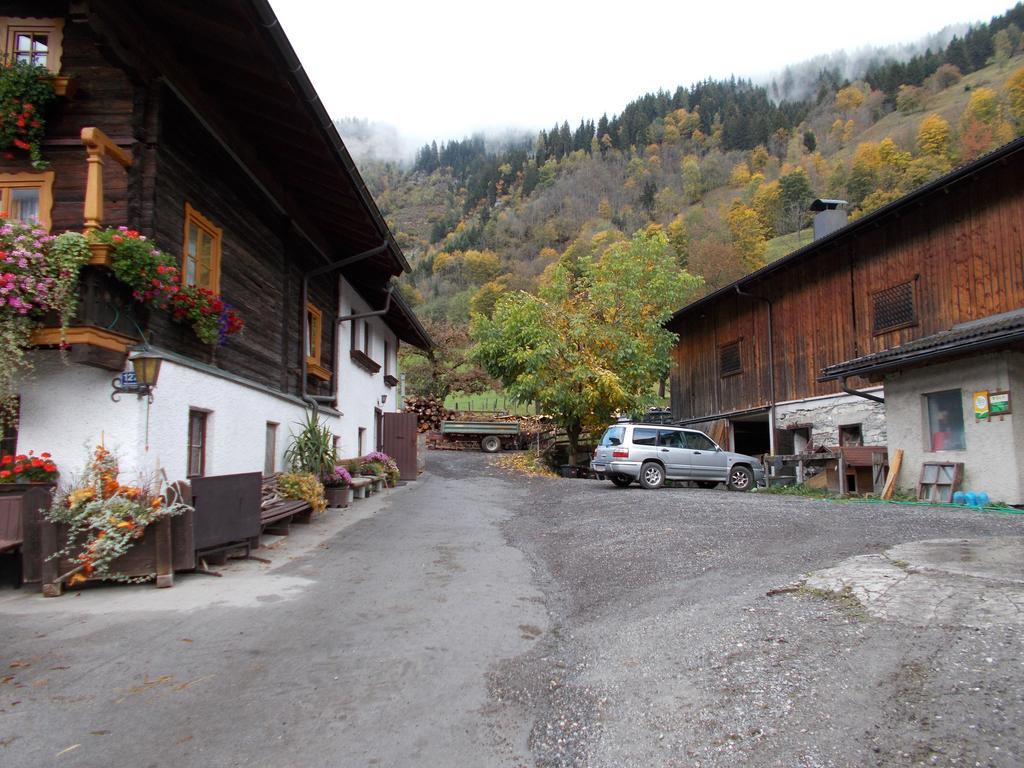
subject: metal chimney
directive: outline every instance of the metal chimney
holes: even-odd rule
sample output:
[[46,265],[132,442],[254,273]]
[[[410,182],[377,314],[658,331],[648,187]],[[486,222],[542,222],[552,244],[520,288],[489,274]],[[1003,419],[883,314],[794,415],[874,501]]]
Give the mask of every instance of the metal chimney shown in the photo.
[[813,222],[813,235],[815,241],[820,239],[845,226],[848,222],[847,211],[847,201],[835,199],[815,199],[808,209],[816,213]]

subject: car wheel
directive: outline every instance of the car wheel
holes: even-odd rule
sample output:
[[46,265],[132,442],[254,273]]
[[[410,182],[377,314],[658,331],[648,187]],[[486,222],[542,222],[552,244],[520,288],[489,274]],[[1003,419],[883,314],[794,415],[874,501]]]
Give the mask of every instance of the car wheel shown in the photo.
[[728,485],[731,490],[742,492],[749,491],[753,485],[753,474],[750,468],[743,466],[734,466],[730,471]]
[[495,453],[499,451],[501,447],[501,443],[500,438],[494,435],[490,435],[481,439],[480,444],[482,451],[490,453]]
[[632,478],[626,475],[609,475],[608,477],[615,486],[622,488],[628,487],[633,482]]
[[642,465],[639,479],[641,486],[647,489],[658,489],[664,484],[665,478],[664,468],[659,464],[655,462],[647,462]]
[[696,483],[699,488],[706,489],[713,489],[718,485],[718,481],[697,481]]

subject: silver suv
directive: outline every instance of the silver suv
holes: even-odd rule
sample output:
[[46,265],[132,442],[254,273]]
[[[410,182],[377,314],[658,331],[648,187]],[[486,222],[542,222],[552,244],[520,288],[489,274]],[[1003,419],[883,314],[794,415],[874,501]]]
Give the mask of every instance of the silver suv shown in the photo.
[[751,456],[724,451],[706,434],[697,430],[650,424],[618,423],[607,428],[594,454],[591,467],[595,472],[606,477],[617,486],[625,487],[637,480],[643,488],[653,489],[661,487],[666,480],[695,481],[700,488],[711,488],[724,481],[731,490],[745,491],[764,483],[764,473],[759,461]]

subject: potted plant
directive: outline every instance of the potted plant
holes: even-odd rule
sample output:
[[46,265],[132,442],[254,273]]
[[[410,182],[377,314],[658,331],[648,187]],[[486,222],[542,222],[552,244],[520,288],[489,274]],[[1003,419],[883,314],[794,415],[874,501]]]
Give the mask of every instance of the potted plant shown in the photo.
[[58,469],[49,453],[45,452],[36,457],[31,449],[27,454],[7,455],[0,457],[0,489],[5,485],[34,483],[55,484],[59,474]]
[[324,511],[327,506],[324,486],[315,474],[305,472],[291,472],[278,475],[278,488],[283,498],[306,501],[314,513],[318,514]]
[[381,479],[390,487],[396,487],[400,474],[399,469],[395,460],[385,453],[379,451],[374,451],[362,458],[367,465],[374,476]]
[[352,477],[347,468],[342,465],[335,466],[333,472],[326,474],[322,479],[327,500],[327,506],[333,508],[346,508],[352,500]]

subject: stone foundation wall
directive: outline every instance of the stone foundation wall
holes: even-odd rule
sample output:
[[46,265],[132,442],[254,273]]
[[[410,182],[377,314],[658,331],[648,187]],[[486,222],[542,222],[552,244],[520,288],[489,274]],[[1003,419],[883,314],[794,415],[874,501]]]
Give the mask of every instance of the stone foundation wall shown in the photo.
[[[777,405],[776,410],[776,430],[784,430],[793,426],[811,424],[812,446],[836,446],[839,442],[839,426],[861,424],[864,445],[887,445],[887,437],[885,405],[856,396],[840,395],[834,397]],[[875,394],[882,395],[880,388]]]

